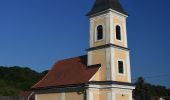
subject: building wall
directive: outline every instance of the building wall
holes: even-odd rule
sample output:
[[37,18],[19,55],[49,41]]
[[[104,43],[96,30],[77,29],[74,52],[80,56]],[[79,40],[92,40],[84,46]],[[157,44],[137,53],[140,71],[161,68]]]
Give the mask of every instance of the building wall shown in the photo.
[[50,93],[46,94],[36,94],[36,100],[61,100],[61,94],[59,93]]
[[[93,51],[91,51],[89,55],[90,55],[91,62],[90,65],[97,64],[101,64],[101,66],[98,72],[92,77],[91,81],[103,81],[110,80],[124,82],[131,82],[130,65],[129,56],[129,52],[127,51],[112,47],[112,48],[105,49],[101,49]],[[118,71],[118,60],[122,60],[124,63],[124,74],[119,74]],[[108,78],[109,77],[111,78]]]
[[[110,43],[121,46],[126,47],[127,47],[127,38],[126,21],[126,17],[112,12],[108,12],[110,13],[103,14],[92,18],[90,18],[90,47],[94,47]],[[103,27],[104,39],[102,40],[96,41],[96,29],[98,25],[102,25]],[[122,37],[121,41],[116,39],[116,25],[119,25],[121,28],[121,37]]]
[[93,99],[96,100],[107,100],[107,94],[106,93],[104,94],[98,94],[94,93],[93,95],[94,95]]
[[36,100],[84,100],[84,93],[70,92],[66,92],[68,93],[54,93],[40,94],[36,94]]
[[[130,68],[129,51],[114,47],[110,47],[112,48],[106,48],[100,49],[93,51],[88,51],[91,53],[88,53],[88,64],[90,65],[97,64],[101,64],[101,68],[99,70],[94,76],[91,80],[96,81],[103,81],[110,80],[124,82],[131,82],[131,73]],[[123,47],[127,47],[127,41],[126,22],[126,17],[119,14],[112,12],[108,12],[110,13],[102,14],[101,15],[91,18],[90,19],[90,47],[95,47],[104,45],[110,43]],[[102,40],[96,41],[96,29],[98,25],[102,25],[103,27],[104,39]],[[118,73],[118,63],[117,65],[118,60],[123,60],[124,66],[124,74],[122,75]],[[121,40],[117,40],[116,37],[116,25],[119,25],[121,28]]]
[[84,100],[84,94],[80,93],[72,92],[74,93],[66,93],[65,100]]
[[116,100],[129,100],[129,95],[127,94],[116,94]]
[[[126,22],[125,24],[126,19],[121,16],[117,15],[114,14],[113,17],[113,23],[114,23],[112,27],[112,31],[113,31],[114,38],[112,38],[113,40],[113,44],[119,45],[120,46],[127,47],[126,38],[127,40],[126,33],[127,35],[126,30],[126,24],[125,26]],[[121,34],[122,40],[117,40],[115,34],[116,36],[115,32],[116,34],[116,29],[115,29],[117,24],[118,25],[121,27]]]
[[112,87],[112,85],[108,86],[110,88],[104,87],[100,87],[100,85],[94,87],[92,88],[88,88],[86,91],[86,95],[83,91],[83,93],[74,92],[60,93],[52,93],[36,94],[36,99],[34,100],[132,100],[132,89],[131,87],[126,89],[126,88],[125,87],[127,86],[121,86],[125,88],[125,89]]
[[91,88],[87,90],[88,92],[87,98],[88,96],[87,100],[132,100],[132,90],[125,89],[113,88],[107,89],[103,89]]
[[[116,77],[115,80],[117,81],[124,82],[128,82],[128,75],[127,70],[128,72],[127,66],[128,66],[127,62],[127,58],[126,53],[128,52],[120,49],[115,49],[114,53],[115,57],[115,63],[114,64],[115,68],[115,72],[114,72]],[[124,74],[119,74],[118,71],[118,60],[122,60],[124,63]]]
[[104,49],[100,49],[102,50],[98,50],[91,52],[91,57],[92,57],[91,61],[92,59],[92,64],[101,64],[101,66],[99,70],[94,76],[92,80],[97,81],[102,81],[106,80],[106,66],[105,68],[106,63],[105,58],[106,60],[106,50]]
[[[97,17],[94,21],[93,24],[94,22],[93,26],[94,30],[91,32],[95,33],[93,35],[93,45],[94,47],[102,45],[103,45],[107,42],[105,41],[106,39],[106,28],[107,30],[106,25],[106,17],[102,16],[101,17]],[[103,30],[104,34],[103,33],[104,37],[103,35],[104,39],[103,40],[97,41],[96,40],[96,29],[98,25],[102,25],[103,26]]]

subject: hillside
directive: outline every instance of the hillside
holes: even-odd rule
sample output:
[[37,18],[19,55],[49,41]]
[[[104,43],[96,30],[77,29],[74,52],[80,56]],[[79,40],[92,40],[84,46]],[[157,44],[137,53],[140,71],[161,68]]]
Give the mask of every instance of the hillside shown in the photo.
[[135,99],[136,100],[161,100],[158,98],[164,98],[164,100],[170,100],[170,89],[166,88],[165,86],[155,85],[150,84],[146,82],[145,81],[141,76],[140,79],[139,77],[135,84],[136,86],[136,88],[133,92],[133,96]]
[[[29,68],[25,68],[17,66],[12,67],[8,67],[0,66],[0,95],[7,96],[14,96],[19,94],[24,91],[29,90],[31,86],[41,79],[48,71],[44,71],[41,73],[39,73]],[[145,80],[141,77],[136,81],[135,86],[136,84],[136,88],[133,92],[133,96],[135,99],[136,100],[151,100],[152,97],[152,100],[160,100],[157,98],[162,97],[166,99],[164,100],[170,100],[170,89],[169,89],[164,86],[158,86],[150,84],[144,81]]]
[[24,68],[17,66],[12,67],[8,67],[0,66],[0,95],[6,95],[4,96],[11,95],[17,95],[23,91],[29,90],[29,88],[44,76],[47,71],[45,71],[41,73],[39,73],[26,67]]

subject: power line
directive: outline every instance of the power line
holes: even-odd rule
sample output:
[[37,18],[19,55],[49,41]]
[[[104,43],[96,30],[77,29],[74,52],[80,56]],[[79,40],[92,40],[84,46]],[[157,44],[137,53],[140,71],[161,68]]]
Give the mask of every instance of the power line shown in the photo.
[[[142,77],[145,79],[150,79],[163,77],[170,77],[170,74],[161,74],[159,75],[147,76]],[[139,78],[133,78],[135,79],[131,79],[134,81],[135,81]]]

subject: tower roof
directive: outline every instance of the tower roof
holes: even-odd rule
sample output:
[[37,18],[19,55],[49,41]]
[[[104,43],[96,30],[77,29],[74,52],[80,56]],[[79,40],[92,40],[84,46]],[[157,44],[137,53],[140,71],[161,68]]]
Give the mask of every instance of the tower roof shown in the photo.
[[101,12],[106,10],[111,9],[121,13],[127,15],[127,14],[120,3],[119,0],[96,0],[91,10],[87,15],[88,16]]

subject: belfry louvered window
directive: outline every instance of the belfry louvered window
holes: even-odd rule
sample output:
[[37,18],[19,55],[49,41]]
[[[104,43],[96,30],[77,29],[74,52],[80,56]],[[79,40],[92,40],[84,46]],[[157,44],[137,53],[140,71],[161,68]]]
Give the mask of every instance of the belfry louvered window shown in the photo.
[[121,40],[121,28],[118,24],[116,27],[116,38],[117,40]]
[[104,26],[101,25],[97,26],[97,35],[96,33],[97,37],[97,40],[99,40],[103,39],[103,27]]

